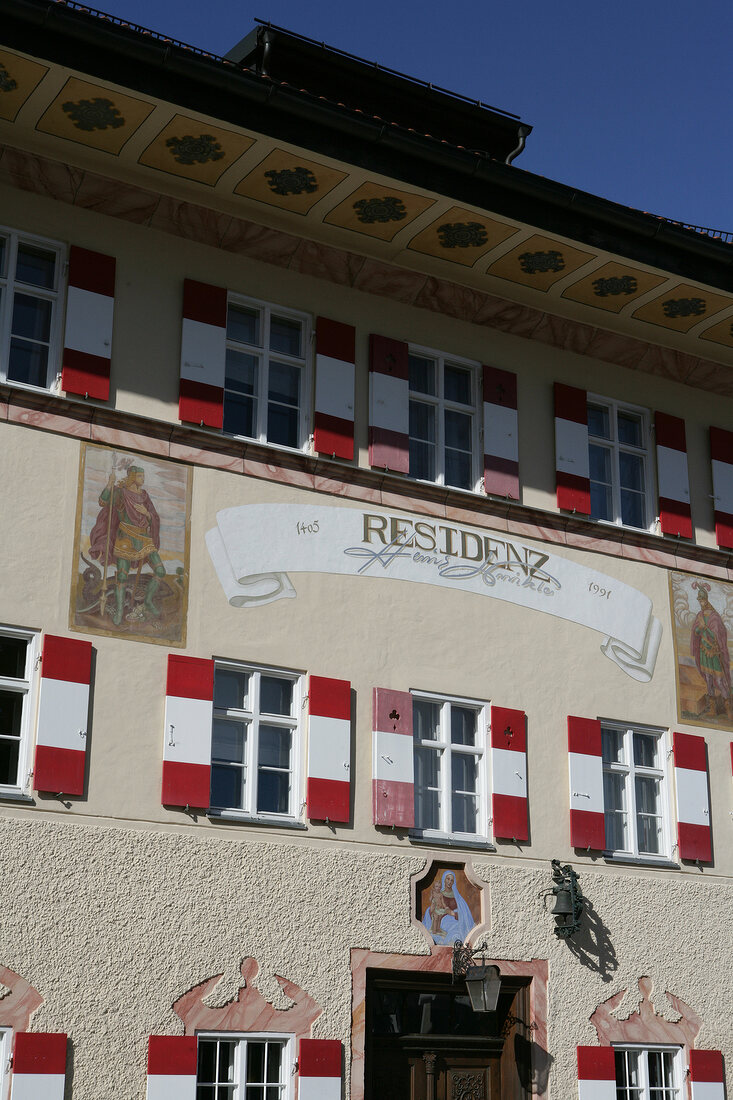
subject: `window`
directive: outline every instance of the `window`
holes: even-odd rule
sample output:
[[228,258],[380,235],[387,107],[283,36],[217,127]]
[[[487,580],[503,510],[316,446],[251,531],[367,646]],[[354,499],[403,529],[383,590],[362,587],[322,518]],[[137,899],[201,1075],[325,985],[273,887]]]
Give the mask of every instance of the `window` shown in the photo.
[[0,795],[18,792],[28,784],[28,757],[32,709],[32,680],[37,654],[37,636],[29,632],[2,627],[0,631]]
[[478,427],[476,415],[478,372],[475,366],[418,349],[409,350],[409,473],[411,477],[474,491],[480,482],[477,455]]
[[615,853],[648,858],[670,856],[669,823],[666,769],[665,739],[662,731],[601,722],[606,848]]
[[293,818],[298,812],[299,717],[301,710],[300,678],[296,675],[217,662],[215,668],[211,784],[211,807],[239,811],[250,817]]
[[591,517],[630,527],[647,529],[650,525],[649,503],[651,496],[649,481],[650,469],[648,454],[649,425],[648,415],[645,411],[588,396],[588,416]]
[[680,1048],[659,1048],[649,1049],[638,1047],[617,1048],[615,1050],[616,1086],[616,1100],[681,1100],[682,1096],[679,1066]]
[[62,266],[62,249],[60,245],[0,229],[0,380],[47,388],[52,381],[59,361],[60,322],[59,288]]
[[9,1096],[10,1067],[10,1063],[12,1044],[12,1029],[8,1028],[0,1027],[0,1100],[6,1100]]
[[308,394],[306,383],[306,357],[311,339],[307,317],[246,300],[230,300],[227,312],[227,337],[223,425],[224,433],[300,449],[307,439],[305,406]]
[[486,837],[488,832],[486,759],[484,748],[486,741],[486,710],[483,704],[466,701],[415,695],[413,699],[413,726],[415,769],[415,828],[423,833],[470,837]]
[[289,1037],[284,1036],[266,1035],[234,1037],[230,1034],[198,1037],[198,1059],[196,1100],[289,1100],[292,1072]]

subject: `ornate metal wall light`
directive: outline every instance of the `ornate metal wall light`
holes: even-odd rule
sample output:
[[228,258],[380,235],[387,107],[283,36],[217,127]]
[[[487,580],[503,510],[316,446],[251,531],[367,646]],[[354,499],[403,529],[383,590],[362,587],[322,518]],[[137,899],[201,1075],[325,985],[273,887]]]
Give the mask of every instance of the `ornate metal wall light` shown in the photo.
[[584,899],[579,883],[579,876],[570,865],[562,865],[554,858],[551,862],[553,883],[552,890],[547,892],[545,896],[552,894],[555,898],[555,905],[552,912],[556,922],[555,933],[558,937],[566,939],[570,937],[579,929],[584,906]]
[[[453,946],[452,963],[453,982],[464,977],[474,1013],[486,1013],[496,1011],[501,983],[501,975],[498,966],[485,964],[485,944],[473,949],[466,945],[461,940],[456,940]],[[474,959],[481,952],[481,965],[474,964]]]

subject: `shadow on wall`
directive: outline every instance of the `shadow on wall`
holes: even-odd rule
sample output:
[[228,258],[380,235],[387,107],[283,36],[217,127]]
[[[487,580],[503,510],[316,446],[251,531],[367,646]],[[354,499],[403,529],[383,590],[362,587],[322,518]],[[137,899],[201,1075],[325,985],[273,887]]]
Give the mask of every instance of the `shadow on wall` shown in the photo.
[[532,1042],[522,1035],[516,1034],[514,1038],[514,1046],[515,1062],[522,1087],[529,1093],[542,1096],[547,1093],[550,1070],[554,1060],[553,1056],[539,1044]]
[[569,949],[583,965],[599,974],[604,982],[610,982],[614,973],[618,968],[618,961],[615,949],[611,940],[609,930],[594,908],[593,903],[585,896],[583,914],[580,928],[574,936],[565,940]]

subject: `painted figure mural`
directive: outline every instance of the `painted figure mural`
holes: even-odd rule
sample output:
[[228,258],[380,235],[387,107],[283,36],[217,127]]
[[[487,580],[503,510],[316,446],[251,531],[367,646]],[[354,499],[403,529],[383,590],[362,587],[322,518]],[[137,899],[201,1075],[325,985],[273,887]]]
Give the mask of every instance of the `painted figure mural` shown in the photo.
[[457,885],[455,872],[446,870],[435,879],[429,892],[429,902],[424,912],[423,923],[430,933],[435,943],[450,945],[457,940],[465,941],[476,922],[467,901],[461,893]]
[[692,724],[733,730],[733,694],[731,690],[731,659],[729,639],[733,625],[733,586],[728,582],[696,578],[686,574],[674,572],[669,577],[673,617],[677,673],[678,710],[680,719]]
[[93,633],[101,633],[176,645],[185,644],[186,583],[188,571],[188,535],[190,503],[190,474],[185,468],[150,458],[143,459],[100,448],[86,447],[82,454],[76,540],[78,565],[72,592],[70,627]]

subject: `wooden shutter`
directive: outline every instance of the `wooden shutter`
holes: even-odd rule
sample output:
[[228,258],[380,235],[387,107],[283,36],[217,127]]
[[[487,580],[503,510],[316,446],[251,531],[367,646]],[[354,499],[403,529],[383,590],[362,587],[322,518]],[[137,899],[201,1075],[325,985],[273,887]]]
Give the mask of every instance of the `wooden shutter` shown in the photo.
[[554,393],[556,456],[556,488],[558,508],[590,516],[590,488],[587,413],[587,395],[585,390],[555,382]]
[[40,693],[34,771],[34,790],[80,796],[84,794],[84,787],[91,667],[92,645],[86,641],[46,634],[43,641]]
[[168,655],[162,786],[162,804],[170,806],[190,806],[205,808],[209,805],[210,791],[214,665],[214,661],[177,655]]
[[403,342],[376,335],[370,335],[370,406],[369,459],[370,465],[405,474],[409,473],[409,394],[408,345]]
[[299,1042],[298,1059],[299,1087],[299,1100],[341,1100],[342,1088],[342,1043],[338,1040],[302,1038]]
[[373,824],[410,828],[414,825],[414,772],[412,696],[408,693],[375,687],[373,696]]
[[661,412],[655,412],[655,429],[658,479],[660,527],[663,533],[692,539],[692,527],[685,428],[684,420]]
[[673,747],[677,804],[679,857],[683,859],[712,862],[712,853],[707,760],[705,739],[701,736],[675,732],[673,736]]
[[174,1036],[150,1035],[148,1042],[148,1056],[146,1100],[196,1100],[197,1054],[197,1036]]
[[616,1100],[615,1056],[614,1047],[601,1047],[577,1046],[578,1092],[579,1100]]
[[484,490],[488,494],[519,500],[518,418],[517,409],[517,377],[515,373],[484,365],[483,370],[484,482]]
[[710,427],[710,442],[716,538],[719,547],[733,550],[733,432]]
[[21,1033],[15,1035],[13,1049],[11,1100],[63,1100],[65,1088],[67,1037],[64,1033]]
[[570,821],[571,843],[575,848],[605,849],[605,828],[601,726],[600,721],[572,716],[568,716],[568,739],[570,794]]
[[491,749],[493,837],[525,841],[529,840],[528,823],[526,733],[526,716],[524,712],[491,706]]
[[315,452],[337,458],[352,460],[354,456],[355,346],[355,327],[320,317],[316,321],[316,366],[314,444]]
[[66,392],[104,401],[109,399],[116,260],[103,254],[72,246],[70,250],[61,388]]
[[225,377],[226,351],[227,295],[225,289],[186,279],[184,285],[179,398],[179,420],[220,429],[223,425],[223,400]]
[[308,696],[309,716],[306,809],[309,819],[349,822],[350,800],[351,687],[349,681],[310,675]]
[[725,1093],[724,1084],[724,1074],[722,1052],[718,1050],[693,1050],[689,1051],[690,1088],[691,1100],[724,1100]]

